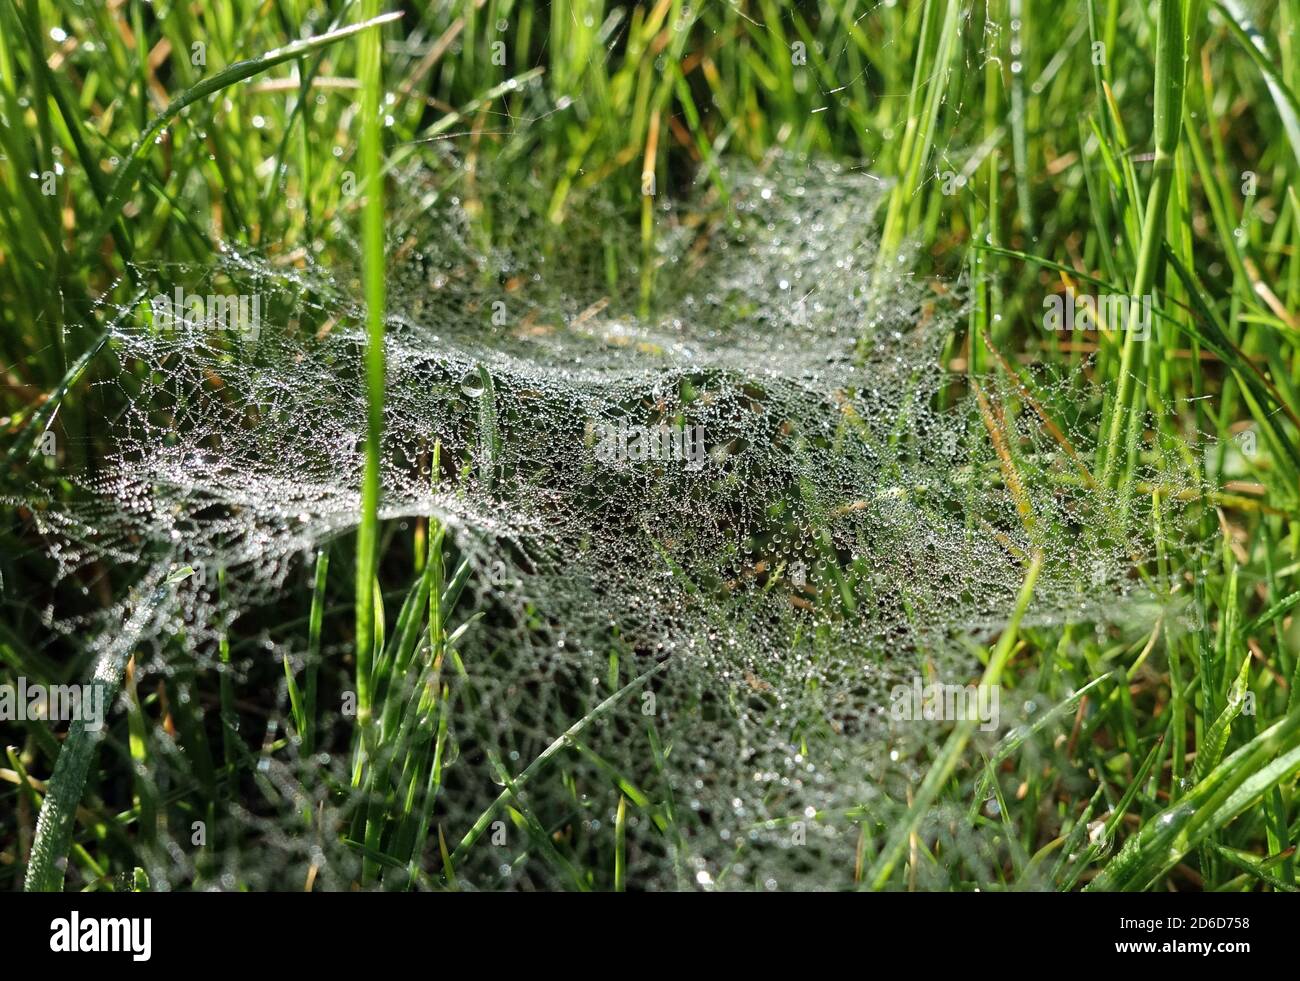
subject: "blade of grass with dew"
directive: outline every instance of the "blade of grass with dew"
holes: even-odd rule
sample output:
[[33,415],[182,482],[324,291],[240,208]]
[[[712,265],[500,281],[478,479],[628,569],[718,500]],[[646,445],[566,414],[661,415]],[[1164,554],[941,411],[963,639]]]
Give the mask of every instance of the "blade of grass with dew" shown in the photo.
[[[65,861],[71,841],[72,828],[91,762],[104,731],[88,729],[86,720],[79,718],[72,722],[59,754],[38,819],[35,838],[24,884],[24,891],[59,891],[63,888]],[[98,659],[90,683],[96,689],[106,716],[120,689],[126,665],[157,606],[164,600],[165,592],[174,582],[174,577],[151,590],[147,600],[138,604],[135,611]],[[177,576],[187,575],[189,570],[182,570]]]
[[1173,866],[1209,834],[1226,825],[1281,780],[1293,778],[1300,767],[1300,714],[1292,714],[1261,733],[1218,765],[1180,801],[1146,821],[1087,888],[1096,891],[1142,889]]

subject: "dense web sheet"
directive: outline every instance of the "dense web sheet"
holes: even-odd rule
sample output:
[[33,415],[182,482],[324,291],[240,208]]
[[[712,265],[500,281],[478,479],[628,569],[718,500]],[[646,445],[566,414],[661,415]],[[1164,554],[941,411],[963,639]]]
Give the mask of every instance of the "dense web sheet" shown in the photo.
[[[887,826],[904,811],[918,753],[943,739],[945,724],[901,722],[891,714],[891,690],[919,679],[967,685],[980,676],[975,650],[1003,629],[1034,551],[1045,559],[1026,625],[1123,619],[1150,590],[1134,572],[1154,553],[1153,526],[1181,540],[1172,487],[1157,525],[1148,495],[1120,501],[1084,479],[1091,441],[1062,418],[1055,436],[1004,373],[970,384],[945,372],[943,352],[965,313],[960,285],[913,281],[905,256],[896,273],[874,274],[873,214],[884,193],[875,178],[827,167],[781,162],[727,174],[730,208],[710,198],[662,210],[653,316],[637,317],[635,297],[606,293],[597,259],[482,249],[467,214],[412,171],[393,225],[382,516],[401,531],[426,515],[447,526],[451,569],[464,559],[471,573],[451,623],[470,623],[455,645],[464,672],[445,674],[458,699],[435,821],[453,846],[502,790],[494,760],[516,776],[558,736],[652,667],[531,778],[518,803],[572,854],[606,855],[620,793],[629,797],[628,881],[642,887],[804,888],[852,885],[863,823]],[[167,674],[180,655],[238,680],[250,659],[287,655],[301,666],[306,625],[265,625],[256,609],[286,591],[307,595],[312,553],[357,524],[365,425],[359,300],[349,273],[231,253],[214,270],[147,270],[164,290],[258,294],[263,316],[256,338],[183,317],[161,327],[143,303],[113,333],[131,410],[115,425],[117,451],[76,506],[41,510],[40,519],[66,574],[94,561],[139,565],[141,588],[100,629],[99,646],[139,643],[143,671]],[[312,778],[319,769],[347,784],[345,752],[322,753],[308,764],[264,750],[257,776],[265,803],[222,816],[226,881],[294,887],[313,864],[321,887],[343,888],[356,872],[356,853],[334,843],[351,804]],[[460,862],[461,886],[568,886],[561,857],[528,856],[525,838],[498,845],[484,836]],[[162,885],[186,882],[194,860],[181,827],[150,873]],[[957,815],[935,814],[925,828],[981,862],[980,833]],[[1090,396],[1081,380],[1034,377],[1038,405],[1075,406]],[[1046,709],[1029,698],[1002,698],[1000,730],[976,734],[985,751],[1004,731]],[[325,659],[349,653],[346,615],[325,640]],[[352,721],[323,696],[322,707],[346,744]],[[993,431],[1012,455],[1020,488],[1010,487]],[[228,667],[217,657],[222,637],[243,634]],[[1166,448],[1149,445],[1144,472],[1155,473]],[[205,573],[166,582],[183,565]],[[130,611],[139,637],[121,636]]]

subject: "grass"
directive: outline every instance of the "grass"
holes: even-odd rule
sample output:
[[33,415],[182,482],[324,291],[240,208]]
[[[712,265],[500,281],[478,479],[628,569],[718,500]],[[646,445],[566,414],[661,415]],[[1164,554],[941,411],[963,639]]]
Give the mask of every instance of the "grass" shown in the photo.
[[[1024,593],[1001,632],[973,651],[988,679],[1047,708],[1030,733],[1012,730],[984,760],[960,724],[921,757],[910,810],[886,824],[868,808],[840,818],[859,828],[859,862],[830,886],[905,887],[1295,891],[1300,759],[1300,522],[1300,196],[1300,2],[938,0],[882,5],[854,0],[533,4],[530,0],[471,0],[390,10],[376,0],[352,3],[84,5],[54,0],[0,0],[0,412],[8,501],[40,484],[55,502],[106,454],[105,423],[124,408],[111,386],[103,297],[133,307],[145,293],[135,261],[207,264],[223,240],[290,262],[305,249],[325,265],[357,269],[365,303],[367,424],[358,534],[333,541],[315,558],[314,575],[266,618],[299,629],[308,655],[233,669],[254,630],[236,621],[216,672],[198,670],[178,648],[174,673],[136,688],[131,710],[101,740],[77,725],[55,736],[43,722],[0,723],[10,765],[0,769],[0,887],[120,889],[157,858],[156,828],[186,826],[275,793],[264,776],[267,761],[342,752],[364,803],[342,821],[365,886],[456,889],[498,819],[520,831],[537,883],[564,888],[638,889],[630,827],[652,822],[669,866],[687,849],[656,732],[645,774],[594,765],[586,729],[652,679],[616,659],[605,694],[573,693],[569,728],[536,735],[518,764],[482,750],[491,721],[457,649],[477,613],[463,597],[469,570],[435,518],[404,527],[379,521],[384,385],[386,183],[417,159],[464,205],[485,248],[520,234],[494,211],[485,173],[526,199],[539,254],[557,256],[580,216],[598,214],[637,231],[593,241],[607,289],[649,312],[665,280],[653,257],[664,230],[655,203],[699,183],[729,201],[721,161],[784,152],[837,158],[888,180],[876,275],[905,255],[919,277],[968,278],[971,314],[944,351],[957,386],[999,372],[1022,397],[984,415],[1005,487],[1032,465],[1014,441],[1015,414],[1098,434],[1096,454],[1075,453],[1079,481],[1150,501],[1157,524],[1173,502],[1136,476],[1156,444],[1177,446],[1214,492],[1195,502],[1199,540],[1140,571],[1167,606],[1139,632],[1096,634],[1090,624],[1023,625],[1039,565],[1027,556]],[[58,683],[93,676],[116,694],[139,651],[120,643],[100,658],[43,627],[42,609],[105,607],[137,586],[129,568],[94,568],[83,581],[55,585],[30,504],[13,508],[0,545],[0,678]],[[1148,341],[1119,322],[1064,336],[1042,330],[1043,296],[1100,293],[1157,298]],[[546,780],[609,803],[606,827],[581,845],[527,805],[527,786]],[[452,827],[443,808],[457,754],[473,750],[501,791],[472,822]],[[926,812],[948,806],[998,842],[995,862],[965,865]],[[343,740],[322,725],[326,695],[355,690],[358,726]],[[321,808],[349,794],[344,786],[292,807],[303,838],[322,834]],[[1028,366],[1087,381],[1082,404],[1055,401]],[[490,376],[479,368],[487,474],[500,429]],[[191,882],[222,881],[219,859],[196,859]],[[602,772],[603,786],[579,792],[579,761]],[[445,472],[429,446],[431,480]],[[1177,630],[1179,604],[1196,625]]]
[[1174,159],[1182,126],[1184,77],[1186,52],[1186,3],[1174,0],[1160,0],[1158,11],[1154,112],[1155,154],[1150,190],[1142,222],[1142,230],[1132,291],[1133,304],[1130,308],[1128,328],[1125,332],[1118,377],[1118,391],[1111,410],[1102,483],[1111,487],[1111,475],[1116,473],[1122,430],[1134,428],[1137,413],[1130,403],[1135,373],[1143,368],[1136,358],[1139,347],[1139,332],[1132,327],[1139,317],[1139,304],[1153,287],[1165,235],[1163,225],[1173,179]]
[[[380,500],[380,475],[385,383],[385,355],[384,346],[386,302],[385,201],[383,190],[381,133],[382,91],[382,56],[380,35],[372,30],[363,38],[358,70],[362,81],[360,108],[362,120],[358,165],[364,200],[362,218],[362,269],[367,326],[366,379],[368,406],[365,460],[361,501],[361,520],[357,535],[356,586],[356,661],[359,739],[365,754],[361,769],[365,769],[374,753],[373,711],[374,705],[373,675],[376,640],[375,610],[378,519]],[[365,0],[363,12],[368,20],[379,17],[380,0]],[[367,846],[377,844],[368,836]]]

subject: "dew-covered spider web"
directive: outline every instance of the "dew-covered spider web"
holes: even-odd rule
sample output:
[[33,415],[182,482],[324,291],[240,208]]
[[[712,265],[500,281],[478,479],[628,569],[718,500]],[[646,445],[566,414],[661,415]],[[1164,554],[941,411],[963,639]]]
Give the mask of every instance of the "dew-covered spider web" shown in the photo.
[[[466,562],[468,577],[447,623],[459,632],[437,678],[448,690],[442,773],[421,864],[425,885],[444,882],[438,834],[452,851],[512,781],[568,730],[572,735],[538,764],[456,860],[461,889],[609,886],[579,869],[612,869],[620,797],[625,801],[626,879],[632,888],[851,888],[865,861],[864,840],[894,825],[949,725],[895,719],[890,692],[917,679],[969,685],[1009,618],[1032,554],[1044,560],[1023,629],[1142,618],[1158,533],[1182,543],[1173,449],[1151,442],[1141,448],[1137,486],[1162,474],[1162,514],[1153,516],[1151,494],[1103,492],[1089,475],[1095,438],[1074,420],[1097,394],[1080,374],[970,377],[948,369],[967,314],[962,284],[912,276],[910,258],[878,268],[873,219],[886,191],[875,178],[826,166],[780,161],[725,174],[730,193],[658,207],[652,312],[640,316],[637,276],[610,288],[609,257],[638,256],[638,238],[610,246],[613,221],[573,216],[560,246],[530,251],[528,229],[545,219],[496,200],[497,244],[489,248],[468,209],[418,169],[404,175],[391,229],[382,513],[387,557],[428,524],[444,527],[447,578]],[[134,649],[139,690],[167,678],[183,694],[192,672],[220,672],[240,701],[261,697],[239,687],[260,659],[286,657],[301,678],[308,649],[307,611],[316,551],[332,546],[341,608],[326,617],[321,660],[352,670],[349,549],[341,547],[358,522],[366,418],[361,308],[354,270],[324,270],[302,256],[259,257],[229,251],[213,269],[143,269],[162,291],[259,295],[262,320],[254,338],[190,316],[161,325],[146,302],[118,312],[111,343],[129,410],[112,424],[115,450],[75,503],[38,511],[65,577],[97,562],[138,570],[139,587],[104,619],[61,619],[101,651]],[[184,887],[208,860],[207,882],[227,887],[346,888],[358,877],[348,750],[356,728],[340,692],[322,682],[318,752],[302,761],[294,749],[284,686],[239,731],[251,763],[235,807],[213,816],[211,858],[198,858],[188,825],[160,828],[154,885]],[[995,859],[967,814],[937,810],[921,828],[978,867]],[[182,800],[196,777],[179,741],[156,753],[161,793]],[[978,750],[1047,709],[1030,695],[1003,694],[998,730],[975,733]],[[415,574],[408,557],[382,564],[388,632]],[[429,679],[425,637],[411,679]]]

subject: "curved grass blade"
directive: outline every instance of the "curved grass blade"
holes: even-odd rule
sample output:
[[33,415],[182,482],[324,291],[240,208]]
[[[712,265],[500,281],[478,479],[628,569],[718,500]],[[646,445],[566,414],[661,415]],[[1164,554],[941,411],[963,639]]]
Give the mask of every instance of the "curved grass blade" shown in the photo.
[[1186,853],[1199,845],[1208,835],[1230,822],[1262,797],[1272,787],[1300,772],[1300,713],[1293,713],[1266,730],[1219,764],[1209,775],[1174,805],[1149,819],[1087,887],[1091,891],[1127,891],[1144,889],[1179,862]]
[[977,790],[973,796],[972,813],[977,812],[981,802],[986,798],[990,782],[990,776],[1000,764],[1010,757],[1031,737],[1037,734],[1057,720],[1076,710],[1081,701],[1090,693],[1112,677],[1108,674],[1094,679],[1044,713],[1030,725],[1019,726],[1009,731],[1000,741],[990,759]]
[[[978,721],[971,719],[959,723],[930,767],[904,820],[897,824],[892,835],[871,869],[866,879],[871,889],[880,890],[887,884],[908,841],[930,805],[955,768]],[[1043,562],[1043,554],[1037,551],[1032,558],[1011,618],[988,662],[980,683],[989,686],[999,684],[1002,671],[1013,649],[1020,622],[1030,603]]]
[[234,63],[210,78],[206,78],[177,96],[151,123],[124,158],[124,163],[110,189],[89,241],[98,241],[118,220],[131,189],[145,161],[144,153],[168,122],[188,106],[214,93],[271,68],[366,30],[400,18],[401,12],[392,12],[323,34],[297,41],[254,58]]
[[1287,86],[1271,60],[1263,37],[1253,24],[1238,0],[1215,0],[1215,6],[1224,17],[1230,31],[1261,72],[1282,122],[1285,133],[1298,163],[1300,163],[1300,101]]
[[[61,891],[74,821],[94,752],[103,734],[103,728],[89,730],[82,718],[72,722],[59,754],[38,819],[35,838],[24,884],[24,891]],[[105,714],[116,699],[127,663],[135,649],[136,642],[148,626],[155,609],[164,597],[172,579],[151,590],[149,601],[139,603],[131,616],[98,659],[90,683],[100,691]]]
[[480,816],[453,851],[444,864],[452,868],[486,830],[497,811],[539,771],[545,764],[594,720],[604,714],[625,696],[668,665],[669,661],[663,661],[643,673],[600,703],[590,712],[558,737],[530,763],[520,775],[512,781]]

